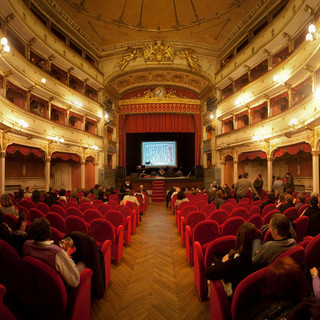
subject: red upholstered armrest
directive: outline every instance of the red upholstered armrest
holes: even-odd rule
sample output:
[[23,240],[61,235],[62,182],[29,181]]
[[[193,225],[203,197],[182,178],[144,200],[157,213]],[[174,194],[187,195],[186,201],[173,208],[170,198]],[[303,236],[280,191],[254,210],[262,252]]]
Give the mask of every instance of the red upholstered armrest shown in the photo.
[[[196,240],[193,244],[194,254],[194,261],[195,261],[194,265],[197,266],[199,272],[203,272],[205,271],[204,262],[203,252],[200,243],[197,241]],[[197,260],[197,264],[196,262]]]
[[126,218],[126,226],[128,230],[130,230],[131,233],[131,218],[132,217],[128,216]]
[[191,248],[192,246],[193,240],[192,235],[192,231],[190,226],[188,224],[186,227],[186,235],[185,233],[186,239],[186,243],[188,242]]
[[86,268],[81,272],[80,277],[80,282],[77,288],[73,288],[69,293],[68,299],[67,312],[68,319],[74,320],[79,319],[86,320],[90,320],[91,295],[91,280],[93,272],[91,269]]
[[123,236],[124,226],[122,225],[120,225],[116,231],[115,242],[117,244],[123,243]]

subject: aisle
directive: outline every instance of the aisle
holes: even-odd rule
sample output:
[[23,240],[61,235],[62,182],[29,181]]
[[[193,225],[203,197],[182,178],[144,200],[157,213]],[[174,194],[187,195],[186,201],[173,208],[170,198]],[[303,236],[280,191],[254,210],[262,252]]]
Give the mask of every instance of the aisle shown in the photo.
[[147,212],[137,229],[128,248],[124,248],[124,254],[119,266],[112,265],[111,281],[106,291],[104,298],[94,303],[91,310],[91,320],[98,320],[117,319],[121,320],[154,319],[168,319],[172,320],[191,319],[203,320],[210,319],[209,301],[200,302],[195,288],[193,276],[193,267],[188,266],[185,255],[185,251],[180,242],[175,224],[174,216],[165,207],[164,203],[150,203]]

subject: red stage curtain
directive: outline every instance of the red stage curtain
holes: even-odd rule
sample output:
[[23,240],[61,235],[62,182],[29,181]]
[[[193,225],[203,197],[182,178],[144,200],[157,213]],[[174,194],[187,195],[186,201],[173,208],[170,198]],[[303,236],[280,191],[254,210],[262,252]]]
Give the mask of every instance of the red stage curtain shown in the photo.
[[199,114],[190,115],[182,114],[131,114],[129,115],[121,114],[119,118],[120,143],[119,156],[119,166],[125,166],[126,160],[126,133],[131,133],[163,132],[195,132],[195,164],[200,166],[201,131],[200,124],[201,120]]
[[68,153],[58,152],[54,152],[51,156],[52,159],[60,158],[65,161],[72,160],[78,162],[80,162],[80,157],[77,155]]
[[260,159],[265,159],[267,158],[267,154],[265,152],[261,151],[255,151],[251,152],[248,152],[240,154],[238,158],[239,161],[244,161],[246,159],[252,160],[258,157],[262,158]]
[[274,152],[273,159],[283,156],[285,152],[287,152],[291,155],[293,155],[297,153],[301,150],[302,150],[305,152],[311,152],[312,149],[311,148],[310,144],[306,143],[301,143],[299,144],[298,144],[290,146],[282,147],[278,149]]
[[22,146],[13,144],[7,147],[6,152],[8,154],[13,154],[17,151],[24,156],[29,156],[31,153],[35,155],[36,157],[44,159],[45,156],[44,155],[43,151],[39,149],[26,146]]

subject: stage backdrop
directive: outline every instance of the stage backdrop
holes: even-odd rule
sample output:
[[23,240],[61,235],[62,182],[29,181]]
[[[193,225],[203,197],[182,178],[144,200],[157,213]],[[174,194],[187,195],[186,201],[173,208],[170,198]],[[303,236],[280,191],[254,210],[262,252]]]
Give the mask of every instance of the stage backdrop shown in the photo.
[[137,166],[141,164],[141,143],[144,141],[177,141],[177,168],[176,170],[182,167],[183,174],[186,176],[193,167],[195,160],[194,156],[195,154],[195,133],[130,133],[126,135],[127,144],[126,151],[126,163],[127,173],[137,172]]

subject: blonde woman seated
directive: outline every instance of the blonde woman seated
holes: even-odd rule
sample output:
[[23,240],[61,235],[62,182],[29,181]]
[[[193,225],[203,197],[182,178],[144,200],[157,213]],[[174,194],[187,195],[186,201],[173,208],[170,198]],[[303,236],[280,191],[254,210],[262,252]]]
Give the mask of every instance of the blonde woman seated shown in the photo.
[[11,214],[17,217],[19,217],[19,214],[17,209],[13,206],[10,196],[7,194],[3,194],[1,197],[1,211],[6,214]]

